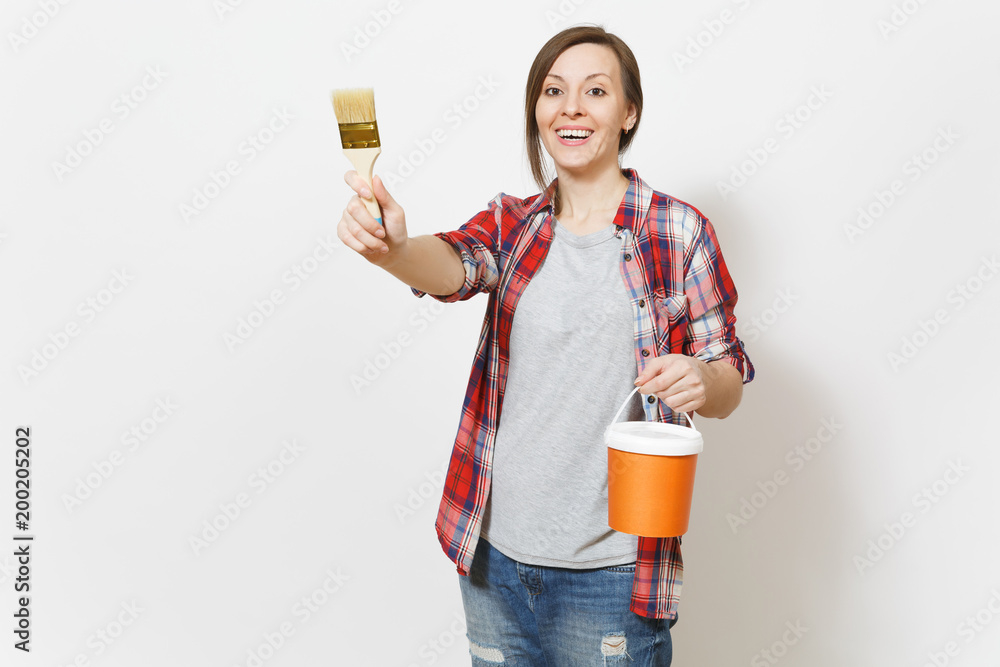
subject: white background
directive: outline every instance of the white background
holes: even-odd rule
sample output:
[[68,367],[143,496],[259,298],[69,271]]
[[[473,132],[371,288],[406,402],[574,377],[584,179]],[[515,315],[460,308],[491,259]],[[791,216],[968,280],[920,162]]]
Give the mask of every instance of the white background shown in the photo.
[[[2,446],[0,591],[4,665],[254,665],[380,665],[468,665],[456,569],[437,545],[433,524],[486,299],[444,305],[411,296],[409,289],[338,243],[335,230],[349,193],[330,90],[373,85],[384,151],[376,166],[406,210],[411,236],[457,228],[499,192],[533,195],[522,142],[523,81],[536,51],[557,29],[598,22],[630,43],[640,64],[646,107],[635,145],[624,161],[654,188],[693,204],[712,220],[739,293],[738,330],[758,371],[738,410],[724,421],[701,419],[707,447],[700,461],[675,648],[675,665],[870,665],[991,665],[1000,653],[1000,536],[997,532],[997,274],[998,91],[997,3],[931,1],[510,2],[491,6],[454,2],[170,2],[12,0],[2,10],[2,187],[0,227],[0,442]],[[31,425],[31,654],[14,650],[14,427]],[[717,186],[735,171],[751,174],[724,198]],[[771,137],[777,148],[760,167],[748,161]],[[240,170],[218,189],[211,179],[232,160]],[[233,520],[224,515],[242,493],[249,502]],[[860,227],[859,206],[881,214]],[[234,344],[241,321],[256,323]],[[793,452],[812,445],[808,462]],[[319,600],[306,615],[301,599]]]

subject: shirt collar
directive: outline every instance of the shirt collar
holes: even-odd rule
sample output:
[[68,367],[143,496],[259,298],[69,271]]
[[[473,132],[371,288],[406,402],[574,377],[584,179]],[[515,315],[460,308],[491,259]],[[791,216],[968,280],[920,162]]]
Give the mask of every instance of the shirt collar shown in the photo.
[[[651,190],[634,169],[626,168],[621,171],[631,180],[629,186],[618,210],[614,222],[615,226],[629,229],[633,235],[637,235],[645,221],[651,198]],[[559,178],[555,178],[527,211],[527,216],[532,217],[546,209],[551,216],[553,212],[553,199]]]

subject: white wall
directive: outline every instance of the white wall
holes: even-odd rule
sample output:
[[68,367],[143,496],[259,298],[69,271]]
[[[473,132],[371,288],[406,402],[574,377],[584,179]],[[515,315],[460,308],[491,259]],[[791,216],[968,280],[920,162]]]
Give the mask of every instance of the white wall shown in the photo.
[[[983,665],[1000,654],[1000,541],[996,495],[997,249],[997,4],[986,2],[723,0],[709,3],[589,2],[479,4],[404,0],[355,3],[212,0],[160,3],[12,0],[3,7],[0,262],[2,504],[12,526],[15,426],[32,427],[32,652],[20,662],[41,665],[251,665],[265,635],[291,630],[265,665],[468,665],[457,575],[435,539],[433,521],[486,298],[445,306],[424,300],[338,243],[334,230],[349,195],[330,89],[374,85],[384,151],[377,172],[400,177],[392,192],[406,208],[411,235],[456,228],[498,192],[533,194],[520,139],[523,83],[533,55],[555,30],[580,22],[600,22],[631,44],[641,65],[646,103],[643,124],[626,162],[654,187],[697,206],[712,220],[739,292],[738,327],[759,374],[730,419],[700,421],[708,442],[699,468],[679,625],[674,630],[676,665]],[[282,300],[241,345],[225,340],[274,291]],[[0,575],[4,609],[15,609],[13,540],[4,536]],[[717,188],[765,145],[777,150],[726,198]],[[193,538],[239,497],[246,505],[221,533],[196,550]],[[239,171],[216,191],[210,178],[231,161]],[[383,366],[369,385],[351,385],[370,362]],[[342,50],[365,29],[377,34],[352,55]],[[206,187],[212,197],[196,215],[181,214]],[[858,207],[875,210],[892,196],[876,220],[858,226]],[[118,619],[131,623],[108,646],[96,632],[119,633]],[[315,271],[299,283],[288,272],[303,264]],[[244,142],[258,134],[271,141],[257,151]],[[255,471],[270,464],[281,474],[267,481]],[[380,356],[405,334],[396,359]],[[320,603],[307,613],[299,600],[312,594]],[[88,153],[59,169],[71,150]]]

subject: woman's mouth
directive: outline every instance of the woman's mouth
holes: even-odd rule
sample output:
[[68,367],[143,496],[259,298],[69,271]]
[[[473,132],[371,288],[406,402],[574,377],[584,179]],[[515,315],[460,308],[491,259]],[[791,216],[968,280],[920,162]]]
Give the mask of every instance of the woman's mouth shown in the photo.
[[559,140],[563,145],[572,146],[576,146],[585,143],[594,132],[593,130],[583,129],[560,129],[555,132]]

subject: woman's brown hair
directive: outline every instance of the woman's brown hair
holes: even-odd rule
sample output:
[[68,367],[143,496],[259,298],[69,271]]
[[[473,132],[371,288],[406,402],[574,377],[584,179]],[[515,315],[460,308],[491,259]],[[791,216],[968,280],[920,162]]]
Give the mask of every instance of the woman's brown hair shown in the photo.
[[535,108],[542,91],[542,85],[555,60],[566,50],[578,44],[591,43],[608,47],[614,52],[620,65],[620,72],[625,99],[636,106],[636,120],[629,133],[620,133],[618,153],[620,157],[632,142],[641,120],[643,101],[639,69],[633,52],[619,37],[606,31],[601,26],[583,25],[565,29],[550,38],[537,54],[529,71],[525,92],[525,140],[529,164],[535,181],[543,190],[549,183],[542,157],[542,147],[539,130],[535,116]]

